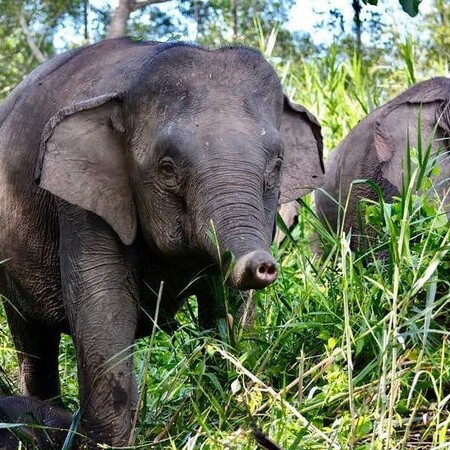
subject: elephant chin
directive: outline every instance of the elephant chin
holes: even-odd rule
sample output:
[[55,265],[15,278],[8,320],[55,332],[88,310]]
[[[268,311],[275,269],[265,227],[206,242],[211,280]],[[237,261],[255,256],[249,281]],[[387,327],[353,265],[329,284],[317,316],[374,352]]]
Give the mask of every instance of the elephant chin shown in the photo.
[[246,254],[238,258],[228,281],[229,284],[233,287],[241,290],[256,289],[261,289],[273,283],[277,278],[278,272],[276,263],[272,256],[268,252],[256,250]]

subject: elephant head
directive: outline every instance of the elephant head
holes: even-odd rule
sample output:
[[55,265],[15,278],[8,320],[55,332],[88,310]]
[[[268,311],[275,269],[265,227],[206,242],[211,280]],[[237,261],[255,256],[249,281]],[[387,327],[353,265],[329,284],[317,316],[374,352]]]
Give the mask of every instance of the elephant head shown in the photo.
[[[287,202],[320,185],[323,174],[321,129],[315,118],[302,107],[293,104],[284,97],[278,77],[272,68],[257,52],[243,48],[232,48],[210,51],[187,45],[170,45],[132,74],[127,88],[88,98],[63,109],[51,118],[42,135],[40,163],[37,172],[41,187],[72,204],[96,213],[112,227],[125,245],[132,245],[139,228],[150,248],[169,261],[203,260],[205,264],[222,264],[220,253],[228,249],[237,260],[228,281],[231,286],[243,289],[265,287],[277,278],[277,265],[268,251],[272,236],[278,201]],[[211,230],[217,241],[211,239]]]

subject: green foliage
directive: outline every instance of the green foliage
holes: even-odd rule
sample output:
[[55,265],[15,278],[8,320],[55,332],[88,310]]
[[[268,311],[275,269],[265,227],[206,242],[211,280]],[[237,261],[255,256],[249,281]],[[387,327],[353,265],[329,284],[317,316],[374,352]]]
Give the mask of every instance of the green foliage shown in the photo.
[[24,76],[32,70],[39,62],[36,53],[32,51],[28,43],[20,20],[21,16],[37,47],[44,57],[50,56],[55,52],[53,39],[55,34],[66,21],[73,21],[78,24],[82,20],[84,0],[60,0],[56,1],[40,0],[27,1],[5,0],[0,0],[0,40],[1,44],[0,61],[0,99],[6,96]]
[[6,321],[6,317],[1,309],[0,320],[0,395],[12,395],[17,392],[13,380],[17,371],[17,363],[14,345],[11,338]]
[[[422,2],[422,0],[399,0],[399,2],[406,13],[412,17],[415,17],[419,12],[419,7]],[[374,5],[378,5],[378,0],[364,0],[362,1],[366,4]]]
[[[169,39],[178,39],[187,34],[187,24],[174,15],[163,11],[157,6],[148,5],[133,12],[129,18],[127,25],[127,35],[136,40],[146,40],[165,41]],[[105,38],[109,24],[113,14],[113,8],[110,3],[106,3],[99,6],[89,5],[89,10],[94,18],[90,23],[89,31],[90,31],[89,42],[96,42]]]
[[[260,30],[267,35],[274,26],[278,29],[278,44],[276,50],[278,56],[311,55],[317,50],[309,35],[292,34],[284,26],[289,18],[289,11],[295,0],[258,1],[242,0],[236,2],[235,14],[230,7],[230,2],[219,0],[184,0],[178,4],[178,11],[165,12],[157,6],[149,5],[134,12],[130,17],[128,23],[128,33],[132,38],[156,40],[185,39],[190,29],[195,26],[197,30],[197,40],[200,44],[220,46],[229,43],[244,43],[251,46],[257,46],[259,30],[253,25],[253,18],[258,17]],[[0,99],[5,97],[17,83],[39,63],[41,59],[55,55],[55,36],[58,36],[58,50],[63,51],[79,45],[98,41],[104,38],[113,13],[112,7],[108,2],[97,6],[86,0],[60,0],[56,1],[40,0],[27,1],[0,0],[0,40],[2,44],[0,55]],[[20,16],[24,19],[29,36],[27,40]],[[36,49],[32,51],[30,39],[34,42]]]
[[419,12],[419,6],[422,1],[423,0],[399,0],[401,5],[402,5],[403,10],[407,13],[412,17],[415,17]]
[[443,59],[448,63],[450,60],[450,36],[448,32],[450,24],[450,4],[445,0],[434,0],[431,10],[425,16],[425,21],[423,31],[430,30],[430,39],[426,47],[429,53],[429,57],[436,60]]
[[[197,31],[196,41],[202,44],[218,46],[225,42],[242,43],[252,46],[257,46],[259,32],[262,31],[266,35],[270,34],[272,29],[277,28],[277,54],[286,56],[293,54],[301,46],[309,52],[314,46],[307,36],[293,36],[284,26],[289,18],[289,12],[295,0],[273,0],[268,2],[263,0],[237,0],[233,1],[225,0],[185,0],[181,2],[180,11],[187,18],[194,21]],[[258,18],[259,29],[254,26],[254,18]]]

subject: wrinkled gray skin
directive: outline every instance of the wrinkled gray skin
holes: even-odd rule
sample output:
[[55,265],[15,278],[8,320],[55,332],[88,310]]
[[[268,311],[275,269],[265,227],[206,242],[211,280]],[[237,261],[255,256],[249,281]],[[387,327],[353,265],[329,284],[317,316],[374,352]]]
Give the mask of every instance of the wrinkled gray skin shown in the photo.
[[67,430],[70,428],[72,417],[69,412],[50,403],[26,397],[0,397],[0,422],[15,424],[23,423],[27,424],[41,426],[39,427],[14,427],[10,429],[4,428],[0,429],[0,449],[5,450],[15,450],[19,448],[19,441],[22,441],[22,448],[35,448],[44,450],[59,449],[62,447]]
[[[321,190],[316,191],[315,197],[317,210],[323,222],[329,224],[333,230],[352,230],[354,237],[352,243],[359,245],[358,203],[361,198],[377,199],[374,190],[366,184],[356,184],[350,189],[353,180],[362,179],[369,179],[374,181],[380,186],[387,201],[401,192],[403,165],[406,158],[408,139],[412,147],[417,148],[418,123],[420,118],[423,149],[433,139],[433,152],[442,149],[438,158],[441,172],[435,181],[441,199],[450,206],[450,199],[448,195],[450,171],[449,147],[450,125],[450,78],[435,78],[415,85],[388,103],[375,110],[359,123],[332,153],[326,162],[325,180]],[[349,195],[350,197],[344,223],[342,226],[343,208]]]
[[219,253],[208,234],[213,221],[220,251],[230,250],[237,259],[227,283],[234,289],[261,289],[277,279],[277,267],[268,250],[272,236],[277,202],[289,202],[320,184],[323,176],[320,128],[313,116],[284,97],[276,74],[258,52],[243,48],[208,51],[180,44],[133,43],[128,40],[112,40],[61,55],[40,66],[16,88],[0,109],[0,260],[9,259],[0,266],[0,291],[7,299],[5,309],[19,359],[21,393],[45,400],[60,396],[57,361],[60,332],[71,333],[76,349],[82,413],[81,424],[91,441],[126,446],[131,429],[131,412],[133,392],[132,347],[135,338],[150,333],[160,281],[165,281],[159,323],[168,322],[187,295],[197,294],[201,316],[210,318],[211,294],[201,283],[190,283],[203,270],[220,275]]

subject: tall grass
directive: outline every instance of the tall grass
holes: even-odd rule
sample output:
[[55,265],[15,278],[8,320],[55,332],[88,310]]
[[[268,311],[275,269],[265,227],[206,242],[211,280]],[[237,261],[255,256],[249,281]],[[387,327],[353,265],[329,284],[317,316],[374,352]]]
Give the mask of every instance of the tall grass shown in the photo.
[[[269,439],[285,450],[310,449],[450,449],[449,423],[450,382],[449,315],[450,228],[441,203],[425,193],[432,190],[433,157],[424,148],[410,149],[402,196],[389,204],[383,201],[366,205],[364,217],[376,233],[372,248],[356,252],[351,249],[349,234],[332,234],[320,224],[315,214],[311,195],[304,199],[298,225],[291,232],[294,242],[287,240],[273,251],[280,261],[280,277],[274,285],[254,295],[257,308],[256,323],[249,329],[236,329],[238,322],[228,323],[223,330],[233,333],[233,339],[220,338],[198,330],[195,324],[196,304],[193,298],[177,315],[181,328],[172,335],[157,332],[137,343],[134,355],[141,395],[134,448],[255,450],[255,430],[259,430]],[[398,80],[404,80],[404,88],[417,76],[410,42],[402,50],[405,65],[389,69],[395,84],[389,84],[389,74],[354,57],[344,57],[333,47],[327,57],[294,67],[284,62],[273,60],[290,95],[313,111],[321,120],[328,152],[336,145],[360,119],[399,90]],[[75,409],[77,396],[73,348],[67,338],[60,361],[65,399]],[[16,371],[11,344],[2,317],[0,363],[10,379],[14,379]],[[320,257],[311,244],[316,232],[326,249]],[[275,36],[271,36],[263,50],[269,59]]]

